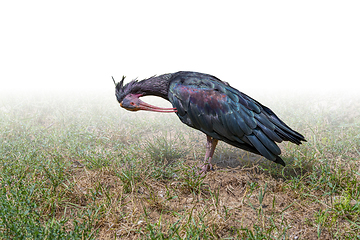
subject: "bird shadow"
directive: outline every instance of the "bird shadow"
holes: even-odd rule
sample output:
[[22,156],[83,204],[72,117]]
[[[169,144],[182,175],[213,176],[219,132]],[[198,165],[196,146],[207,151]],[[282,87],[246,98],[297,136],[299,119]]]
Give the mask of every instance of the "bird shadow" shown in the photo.
[[277,179],[290,179],[297,176],[302,176],[308,173],[310,169],[306,167],[301,168],[299,167],[293,167],[293,159],[287,158],[283,158],[287,164],[285,168],[266,159],[262,156],[244,151],[240,150],[232,150],[226,151],[222,151],[212,159],[212,163],[215,167],[215,170],[232,170],[233,172],[242,171],[242,169],[252,168],[254,167],[258,170],[252,173],[260,174],[267,173],[273,177]]
[[257,163],[262,160],[263,157],[261,156],[250,153],[243,152],[238,155],[232,154],[234,153],[221,154],[213,157],[212,162],[214,165],[215,163],[217,167],[222,168],[231,168],[248,167]]

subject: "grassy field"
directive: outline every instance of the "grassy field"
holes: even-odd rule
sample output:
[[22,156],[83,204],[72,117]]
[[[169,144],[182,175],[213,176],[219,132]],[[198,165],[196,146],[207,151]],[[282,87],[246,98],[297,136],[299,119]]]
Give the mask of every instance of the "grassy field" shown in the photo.
[[52,95],[3,94],[0,98],[0,239],[216,239],[360,239],[360,97],[332,94],[319,96],[314,94],[270,97],[252,96],[271,108],[289,125],[303,134],[308,141],[301,146],[285,143],[281,144],[283,158],[288,165],[284,168],[257,156],[247,153],[223,143],[219,144],[214,157],[215,170],[202,177],[196,176],[194,168],[205,154],[205,135],[182,124],[174,114],[149,113],[145,112],[131,113],[120,108],[112,93]]

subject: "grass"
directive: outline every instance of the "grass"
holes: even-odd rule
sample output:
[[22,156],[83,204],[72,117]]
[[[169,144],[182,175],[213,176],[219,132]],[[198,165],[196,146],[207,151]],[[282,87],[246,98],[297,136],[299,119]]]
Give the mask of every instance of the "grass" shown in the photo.
[[295,96],[282,96],[270,99],[252,96],[270,107],[288,124],[305,135],[308,142],[300,146],[287,143],[280,144],[287,167],[283,168],[261,158],[232,147],[224,143],[220,143],[215,153],[214,161],[216,170],[202,177],[196,175],[194,168],[203,158],[205,151],[205,135],[183,125],[174,114],[138,113],[127,112],[119,107],[113,94],[56,95],[50,96],[41,95],[12,96],[3,94],[0,100],[0,239],[233,239],[360,239],[360,129],[359,98],[335,94],[328,96],[307,95],[300,100]]

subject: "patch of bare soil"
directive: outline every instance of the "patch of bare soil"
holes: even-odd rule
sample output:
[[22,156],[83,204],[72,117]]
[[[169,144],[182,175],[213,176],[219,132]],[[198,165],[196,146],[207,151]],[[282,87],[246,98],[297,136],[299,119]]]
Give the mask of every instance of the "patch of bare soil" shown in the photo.
[[[208,226],[214,237],[219,238],[238,235],[242,228],[254,231],[254,226],[269,230],[274,237],[285,235],[290,239],[317,239],[317,227],[313,225],[314,212],[325,207],[322,203],[314,202],[309,199],[300,199],[296,192],[291,190],[282,179],[276,179],[264,173],[256,167],[248,168],[222,168],[217,166],[215,171],[209,172],[203,180],[199,179],[198,185],[191,185],[186,177],[177,177],[173,179],[161,181],[149,178],[144,171],[138,178],[131,179],[127,181],[118,177],[121,170],[105,169],[94,171],[83,168],[78,170],[74,176],[75,185],[73,195],[74,204],[84,207],[91,203],[100,206],[99,220],[94,227],[99,230],[99,239],[113,239],[115,236],[122,239],[137,239],[147,234],[149,225],[154,226],[166,235],[171,225],[176,224],[180,227],[178,231],[184,236],[192,218],[198,224]],[[330,238],[325,229],[321,234],[322,239]]]

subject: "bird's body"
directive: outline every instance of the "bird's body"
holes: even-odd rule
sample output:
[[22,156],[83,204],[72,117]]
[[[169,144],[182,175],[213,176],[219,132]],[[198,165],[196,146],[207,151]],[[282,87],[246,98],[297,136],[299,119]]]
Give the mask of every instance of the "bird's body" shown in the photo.
[[[210,162],[218,140],[220,140],[239,148],[261,155],[268,159],[284,166],[284,162],[279,156],[282,152],[275,142],[289,141],[299,145],[302,141],[306,141],[303,136],[289,127],[275,115],[273,111],[258,102],[245,94],[232,87],[228,84],[211,75],[194,72],[186,72],[182,71],[171,74],[166,74],[139,81],[133,81],[123,86],[123,80],[116,85],[116,96],[121,106],[129,110],[145,110],[161,112],[175,112],[181,121],[187,125],[203,132],[207,135],[208,142],[205,160],[211,168]],[[149,105],[141,101],[139,97],[148,95],[153,95],[161,97],[171,102],[173,108],[161,108]],[[204,165],[201,171],[206,172],[209,167]]]

